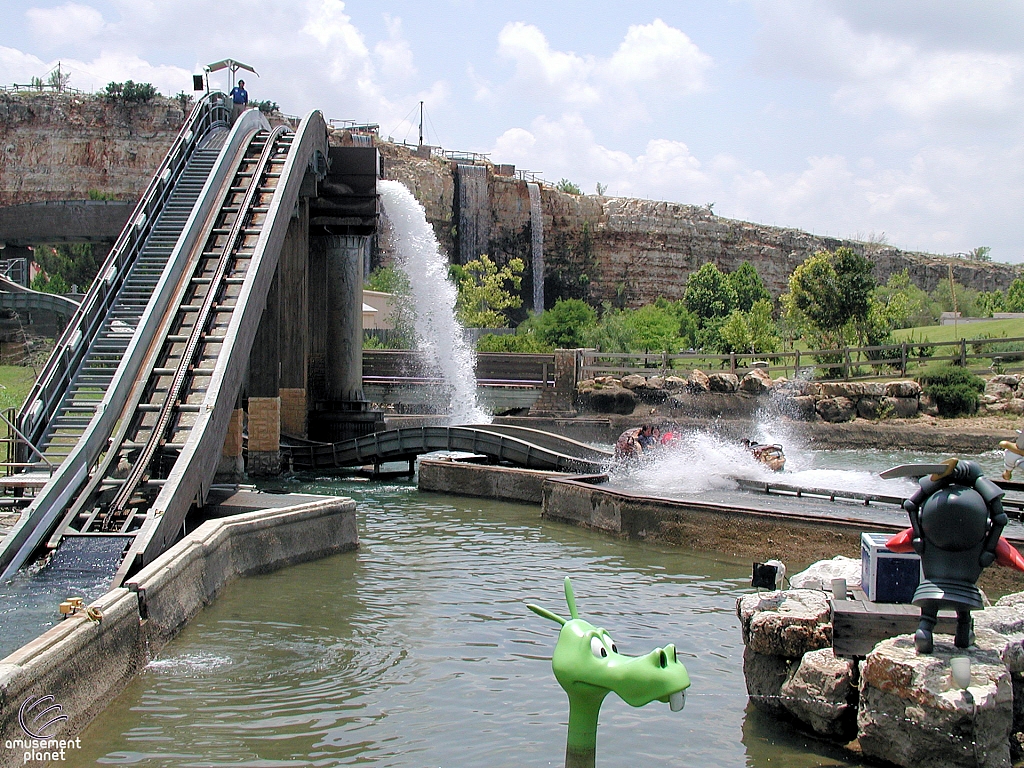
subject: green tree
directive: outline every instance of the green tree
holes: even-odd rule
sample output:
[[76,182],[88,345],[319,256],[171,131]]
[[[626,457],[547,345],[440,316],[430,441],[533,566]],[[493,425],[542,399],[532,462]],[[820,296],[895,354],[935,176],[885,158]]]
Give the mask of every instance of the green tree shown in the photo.
[[702,326],[712,319],[726,317],[735,308],[737,300],[736,293],[729,279],[714,263],[709,262],[702,265],[700,269],[690,275],[685,289],[683,301],[687,309],[695,315]]
[[556,185],[556,189],[561,192],[574,195],[583,195],[581,188],[576,184],[563,177]]
[[102,264],[102,258],[92,243],[81,243],[77,244],[59,244],[54,246],[40,245],[34,250],[34,258],[47,277],[42,285],[50,286],[41,290],[53,293],[69,293],[72,287],[77,287],[79,291],[85,292],[92,283]]
[[597,312],[590,306],[579,299],[559,299],[553,307],[535,318],[533,323],[538,339],[543,343],[558,348],[572,349],[581,346],[585,333],[597,323]]
[[934,311],[933,303],[926,292],[911,283],[908,270],[904,269],[900,272],[891,275],[885,284],[877,287],[872,296],[872,311],[876,317],[881,317],[891,330],[934,324],[938,318],[938,313]]
[[752,264],[744,260],[737,269],[728,275],[728,280],[736,295],[736,308],[744,312],[749,312],[756,302],[763,300],[771,301],[771,296],[764,282]]
[[518,258],[511,258],[504,267],[499,267],[484,253],[478,258],[464,265],[452,265],[449,270],[458,290],[456,313],[465,327],[508,327],[508,318],[503,314],[504,310],[521,306],[522,296],[512,292],[520,290],[522,273],[525,268],[524,262]]
[[1024,277],[1017,277],[1011,284],[1007,290],[1005,302],[1006,311],[1013,312],[1024,312]]
[[790,276],[789,291],[782,299],[790,320],[829,346],[841,347],[848,330],[853,330],[855,336],[864,339],[871,305],[871,296],[876,284],[871,274],[872,263],[844,246],[834,252],[820,251],[807,258]]
[[127,104],[146,103],[158,95],[157,89],[151,83],[138,83],[128,80],[123,83],[111,82],[105,87],[105,94],[108,100],[121,102]]
[[749,312],[734,310],[722,324],[718,332],[722,343],[721,352],[768,353],[779,351],[781,344],[777,326],[772,316],[772,303],[768,300],[762,299],[754,303]]
[[981,246],[973,249],[968,253],[968,257],[972,260],[986,262],[991,262],[991,248],[986,246]]
[[629,333],[631,351],[677,353],[683,343],[679,335],[680,325],[678,317],[665,308],[653,304],[644,306],[628,313],[625,322],[626,328]]

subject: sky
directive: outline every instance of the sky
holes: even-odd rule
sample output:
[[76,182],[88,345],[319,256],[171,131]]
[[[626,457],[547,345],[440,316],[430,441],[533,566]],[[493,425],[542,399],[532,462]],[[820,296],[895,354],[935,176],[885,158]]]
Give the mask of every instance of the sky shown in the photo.
[[[519,0],[515,3],[469,0],[0,0],[0,84],[27,83],[32,76],[45,77],[59,62],[79,90],[100,90],[110,81],[152,82],[166,96],[189,90],[202,65],[229,57],[249,64],[260,74],[245,76],[251,99],[277,101],[283,112],[300,116],[318,108],[329,119],[379,124],[382,136],[417,143],[420,100],[425,104],[425,141],[448,149],[488,154],[493,163],[512,163],[553,183],[566,178],[591,194],[601,184],[610,194],[712,206],[717,215],[937,253],[962,253],[988,246],[995,261],[1024,261],[1024,0],[592,0]],[[226,77],[214,75],[211,85],[226,87]]]

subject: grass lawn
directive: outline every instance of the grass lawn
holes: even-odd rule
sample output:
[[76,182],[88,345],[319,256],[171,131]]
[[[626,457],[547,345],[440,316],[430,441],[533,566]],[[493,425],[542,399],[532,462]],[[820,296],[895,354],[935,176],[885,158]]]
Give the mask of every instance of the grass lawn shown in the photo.
[[35,372],[33,368],[25,366],[0,366],[0,409],[15,408],[20,408],[35,380]]
[[1013,338],[1024,337],[1024,319],[1007,319],[943,326],[927,326],[894,331],[892,335],[896,342],[944,342],[965,339],[970,340],[980,338]]

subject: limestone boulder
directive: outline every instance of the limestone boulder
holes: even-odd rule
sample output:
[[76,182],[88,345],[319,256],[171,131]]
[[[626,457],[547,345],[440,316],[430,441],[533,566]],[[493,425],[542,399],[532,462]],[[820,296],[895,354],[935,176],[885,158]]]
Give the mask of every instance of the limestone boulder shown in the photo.
[[816,590],[795,589],[747,595],[737,600],[737,614],[740,621],[744,644],[753,651],[765,655],[798,658],[807,652],[832,646],[832,630],[828,603],[825,593]]
[[1011,606],[1019,606],[1023,612],[1024,610],[1024,592],[1019,592],[1006,595],[998,599],[995,605],[996,607]]
[[880,398],[866,396],[857,401],[856,410],[858,417],[870,420],[876,420],[883,417]]
[[918,655],[911,636],[906,635],[881,641],[861,665],[857,739],[863,752],[867,756],[908,768],[922,766],[1005,768],[1009,766],[1009,739],[1012,727],[1013,699],[1010,674],[995,652],[972,646],[966,653],[971,660],[971,683],[968,689],[960,690],[951,682],[950,663],[951,656],[966,654],[954,647],[949,636],[938,636],[934,654]]
[[864,391],[864,396],[878,398],[886,396],[886,384],[883,382],[866,382],[862,384]]
[[1010,400],[1006,401],[1003,410],[1004,413],[1012,414],[1017,416],[1024,415],[1024,399],[1019,398],[1015,398]]
[[595,377],[595,384],[599,387],[621,387],[621,380],[613,376],[608,375],[608,376]]
[[599,389],[594,389],[579,393],[579,404],[582,409],[600,413],[606,413],[624,415],[632,414],[637,405],[637,396],[631,391],[621,387],[607,386]]
[[831,580],[835,578],[844,578],[849,588],[861,586],[862,563],[860,559],[851,558],[839,555],[829,560],[821,560],[789,578],[790,587],[797,589],[828,589],[831,584]]
[[1016,391],[1014,388],[1000,382],[991,379],[985,386],[985,395],[991,396],[1001,400],[1009,400],[1013,399]]
[[769,374],[763,369],[757,368],[747,373],[739,383],[739,390],[748,394],[759,395],[766,393],[772,388],[772,380]]
[[913,397],[895,397],[887,396],[882,398],[880,405],[880,412],[891,418],[913,418],[917,416],[919,411],[919,402],[917,398]]
[[629,374],[621,378],[621,387],[632,390],[646,386],[647,380],[643,375]]
[[775,390],[784,395],[801,396],[814,396],[818,395],[819,383],[797,378],[782,382],[780,377],[776,382]]
[[865,394],[865,388],[863,384],[858,382],[822,382],[820,385],[820,397],[827,398],[845,397],[854,401]]
[[854,402],[846,397],[831,397],[818,400],[815,407],[818,414],[824,421],[832,423],[840,423],[849,421],[856,417],[856,408]]
[[654,376],[647,378],[645,385],[646,389],[658,390],[662,390],[666,389],[666,381],[664,377],[658,376]]
[[919,401],[920,405],[919,406],[920,413],[928,416],[935,417],[939,415],[938,407],[936,402],[930,395],[922,394]]
[[1002,374],[994,376],[990,379],[990,383],[996,383],[1005,385],[1017,391],[1021,380],[1019,374]]
[[743,669],[749,700],[760,709],[779,716],[785,712],[781,690],[789,677],[796,662],[792,659],[779,656],[760,654],[746,647],[743,656]]
[[901,380],[886,383],[885,388],[885,395],[891,397],[896,397],[900,398],[909,397],[916,398],[920,396],[921,392],[921,386],[917,382],[910,380]]
[[710,382],[709,378],[703,371],[697,370],[693,370],[688,377],[688,387],[691,392],[698,393],[705,393],[710,391]]
[[783,412],[792,419],[800,421],[814,421],[817,417],[816,404],[816,400],[813,396],[807,395],[795,396],[787,400],[782,407]]
[[834,654],[832,648],[825,648],[804,654],[780,689],[781,705],[793,716],[810,727],[819,735],[845,742],[850,741],[857,733],[857,689],[855,683],[855,662],[838,658]]
[[669,376],[664,379],[664,388],[671,392],[681,392],[687,389],[688,383],[687,379],[676,376]]
[[736,393],[739,389],[739,379],[734,373],[715,372],[708,376],[709,389],[711,392],[726,393]]

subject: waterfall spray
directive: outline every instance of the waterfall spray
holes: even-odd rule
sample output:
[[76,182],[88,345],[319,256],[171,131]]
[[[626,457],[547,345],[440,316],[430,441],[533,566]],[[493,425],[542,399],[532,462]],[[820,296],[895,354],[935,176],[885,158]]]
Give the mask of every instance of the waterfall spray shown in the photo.
[[429,373],[440,377],[444,381],[445,395],[450,397],[450,424],[490,423],[491,417],[478,403],[475,374],[475,351],[465,338],[464,329],[455,317],[457,290],[448,278],[448,260],[441,251],[433,231],[426,219],[425,210],[404,185],[397,181],[379,181],[378,187],[385,212],[393,231],[397,266],[408,276],[415,319],[414,325],[418,350]]

